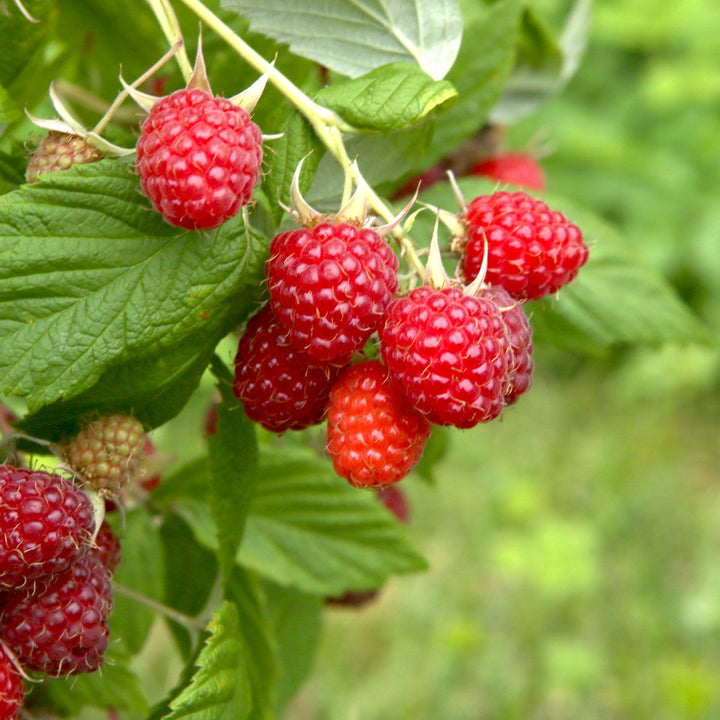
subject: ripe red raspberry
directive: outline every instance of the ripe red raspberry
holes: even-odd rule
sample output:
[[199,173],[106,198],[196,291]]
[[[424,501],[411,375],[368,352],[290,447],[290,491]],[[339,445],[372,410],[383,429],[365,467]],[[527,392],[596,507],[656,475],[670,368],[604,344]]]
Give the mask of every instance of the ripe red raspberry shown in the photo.
[[534,367],[532,356],[533,349],[532,340],[532,330],[521,304],[510,296],[503,288],[493,287],[483,291],[483,295],[492,300],[501,312],[506,327],[510,351],[508,367],[507,385],[504,394],[505,405],[510,405],[516,402],[519,396],[528,391],[532,384],[532,374]]
[[4,720],[15,720],[19,718],[25,695],[25,688],[23,679],[4,646],[0,642],[0,717]]
[[262,158],[262,137],[260,129],[252,122],[248,113],[228,100],[197,88],[179,90],[157,102],[143,124],[137,146],[137,168],[143,191],[169,224],[189,229],[213,229],[238,213],[240,208],[249,202],[258,179]]
[[407,498],[405,494],[400,487],[394,485],[391,485],[378,489],[377,494],[378,498],[388,510],[390,510],[400,522],[407,523],[409,516],[409,506]]
[[361,349],[378,326],[387,305],[397,290],[398,261],[388,244],[375,231],[344,222],[322,222],[311,228],[303,228],[282,233],[274,237],[270,246],[270,257],[266,264],[270,303],[277,318],[290,332],[289,338],[295,347],[321,362],[346,365],[355,351]]
[[70,481],[51,473],[0,465],[0,588],[10,589],[31,588],[38,579],[63,571],[71,565],[90,542],[94,526],[93,508],[86,495]]
[[356,487],[381,487],[398,481],[405,477],[420,458],[431,430],[430,423],[410,405],[405,397],[390,386],[387,376],[387,369],[377,361],[369,361],[351,367],[345,370],[331,390],[327,407],[328,433],[327,449],[337,473]]
[[101,666],[108,641],[108,627],[106,621],[112,607],[112,590],[108,573],[97,558],[88,555],[81,558],[67,570],[56,576],[37,593],[19,592],[6,595],[0,613],[0,634],[25,668],[59,676],[95,671]]
[[262,310],[249,320],[246,331],[240,340],[235,361],[234,393],[242,402],[248,417],[274,432],[281,432],[291,429],[298,430],[320,422],[331,387],[342,369],[324,365],[295,349],[289,340],[289,333],[274,316],[267,304]]
[[94,547],[91,548],[90,554],[99,560],[111,577],[120,563],[122,556],[120,540],[107,522],[103,522],[95,539]]
[[464,280],[468,283],[475,279],[482,266],[486,239],[488,248],[488,263],[485,283],[504,287],[513,297],[523,299],[536,299],[555,292],[576,277],[581,266],[588,260],[588,250],[582,239],[581,231],[559,212],[553,211],[543,202],[533,198],[522,192],[499,192],[488,196],[477,197],[470,204],[467,214],[467,238],[462,249],[461,267]]
[[535,158],[531,155],[519,152],[502,153],[473,165],[466,174],[487,177],[502,183],[507,183],[538,191],[544,191],[546,187],[544,172]]
[[76,436],[65,443],[62,449],[66,462],[78,476],[97,490],[116,496],[122,488],[135,477],[140,468],[146,442],[146,435],[142,424],[131,416],[113,414],[98,417],[83,428]]
[[40,143],[33,153],[26,169],[26,179],[28,183],[38,182],[40,175],[50,172],[69,169],[72,165],[91,163],[102,159],[103,155],[83,138],[77,135],[55,131],[50,131]]
[[487,422],[498,416],[504,407],[503,397],[508,367],[508,344],[504,322],[495,304],[488,298],[465,295],[460,289],[451,287],[440,289],[422,286],[412,290],[408,295],[395,299],[388,308],[379,331],[382,356],[388,368],[391,382],[397,390],[404,393],[413,405],[433,423],[468,428],[480,422]]

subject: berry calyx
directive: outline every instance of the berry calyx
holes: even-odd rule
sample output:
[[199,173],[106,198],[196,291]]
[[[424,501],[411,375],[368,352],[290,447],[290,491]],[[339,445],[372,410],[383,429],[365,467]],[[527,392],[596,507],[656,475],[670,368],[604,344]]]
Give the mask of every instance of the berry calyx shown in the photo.
[[110,496],[117,496],[122,488],[136,476],[140,468],[146,443],[146,433],[141,423],[132,416],[113,414],[98,417],[81,429],[77,435],[66,442],[61,449],[67,464],[80,478],[90,484],[93,488]]
[[495,419],[503,410],[508,364],[508,349],[505,325],[497,306],[488,298],[471,296],[454,287],[436,288],[421,286],[394,300],[389,306],[379,330],[382,357],[388,369],[391,383],[400,392],[404,393],[413,405],[432,423],[466,428]]
[[106,621],[112,607],[112,591],[108,573],[98,559],[89,555],[81,558],[67,570],[59,574],[35,594],[24,591],[6,595],[0,612],[0,633],[23,667],[56,676],[61,676],[95,671],[101,666],[107,645],[109,631]]
[[0,465],[0,588],[9,589],[32,588],[37,580],[66,570],[78,557],[91,540],[94,527],[93,508],[87,496],[69,480],[51,473]]
[[169,224],[193,230],[215,228],[238,213],[240,208],[249,202],[258,179],[262,160],[262,134],[246,110],[199,87],[177,91],[157,102],[144,122],[138,142],[136,167],[144,193]]
[[349,362],[354,352],[361,349],[379,325],[385,309],[397,290],[398,261],[390,247],[376,231],[349,222],[325,221],[312,226],[285,232],[275,236],[270,245],[270,257],[265,265],[271,306],[278,320],[290,331],[289,338],[293,345],[318,361],[342,366]]
[[431,430],[430,423],[410,405],[405,397],[390,386],[386,368],[376,360],[352,366],[344,371],[331,390],[326,412],[328,421],[327,450],[337,473],[356,487],[380,487],[397,482],[407,475],[420,458]]
[[270,431],[281,432],[292,429],[298,430],[320,422],[333,383],[342,369],[323,364],[296,349],[290,341],[290,333],[275,317],[270,307],[266,306],[248,321],[247,328],[239,342],[235,363],[234,393],[242,402],[248,416]]
[[520,152],[503,152],[472,165],[466,174],[485,177],[501,183],[506,183],[537,191],[544,191],[546,187],[545,175],[536,158],[529,154]]
[[20,715],[25,696],[25,688],[23,679],[4,645],[0,642],[0,718],[7,720],[16,720]]
[[487,270],[484,280],[487,285],[501,286],[513,297],[521,299],[537,299],[555,292],[574,279],[588,258],[588,249],[583,241],[581,231],[561,213],[550,209],[547,204],[522,192],[500,192],[490,195],[477,197],[469,205],[466,216],[467,233],[456,245],[461,253],[461,271],[465,282],[472,282],[482,269],[487,244]]
[[82,137],[74,134],[55,131],[50,131],[33,152],[26,170],[26,179],[28,183],[37,183],[42,174],[68,169],[74,165],[96,162],[102,158],[103,154]]

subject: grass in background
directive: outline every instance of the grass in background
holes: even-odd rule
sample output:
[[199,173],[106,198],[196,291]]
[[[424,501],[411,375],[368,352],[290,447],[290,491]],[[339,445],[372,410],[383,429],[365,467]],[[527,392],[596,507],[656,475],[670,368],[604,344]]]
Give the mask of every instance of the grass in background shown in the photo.
[[478,720],[482,718],[555,719],[717,718],[720,714],[720,685],[716,682],[720,651],[720,485],[717,442],[718,406],[697,396],[657,396],[643,399],[628,394],[623,381],[602,381],[591,372],[564,379],[540,372],[532,392],[500,422],[449,436],[451,447],[438,469],[435,488],[413,478],[405,482],[413,504],[412,533],[432,564],[428,574],[392,581],[376,605],[360,611],[329,609],[314,676],[285,714],[288,720],[371,720],[408,719]]

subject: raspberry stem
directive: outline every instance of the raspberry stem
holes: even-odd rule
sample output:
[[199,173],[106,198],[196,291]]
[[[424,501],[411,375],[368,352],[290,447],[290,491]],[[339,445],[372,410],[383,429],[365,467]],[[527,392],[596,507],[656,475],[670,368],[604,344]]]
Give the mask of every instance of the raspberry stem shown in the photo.
[[[189,9],[218,34],[241,57],[261,74],[267,74],[269,80],[309,121],[318,137],[345,172],[357,185],[360,178],[360,170],[351,161],[343,141],[342,132],[355,132],[354,128],[333,111],[318,104],[244,41],[227,25],[199,0],[179,0]],[[402,255],[412,271],[423,277],[424,268],[415,251],[414,245],[403,229],[398,227],[392,230],[390,234],[398,245]],[[393,212],[371,188],[368,188],[368,204],[370,209],[388,222],[393,221]],[[148,0],[148,2],[166,2],[166,0]]]
[[201,631],[205,629],[205,623],[200,619],[189,616],[131,589],[117,583],[113,580],[112,585],[115,592],[125,596],[148,607],[192,631]]
[[192,74],[192,65],[187,55],[184,45],[182,33],[177,17],[169,1],[170,0],[146,0],[155,15],[162,30],[171,47],[175,47],[179,41],[180,47],[176,56],[183,78],[187,82]]

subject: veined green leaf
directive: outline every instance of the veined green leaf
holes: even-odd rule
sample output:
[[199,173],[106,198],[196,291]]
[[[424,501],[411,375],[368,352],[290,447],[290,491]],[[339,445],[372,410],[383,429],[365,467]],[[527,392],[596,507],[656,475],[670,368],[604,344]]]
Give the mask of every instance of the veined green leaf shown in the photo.
[[354,127],[361,130],[387,133],[415,125],[438,113],[447,111],[457,98],[457,93],[449,81],[436,81],[416,65],[404,62],[398,62],[382,66],[358,78],[326,87],[317,93],[316,100],[321,104],[335,111]]
[[398,61],[414,62],[436,80],[443,78],[456,59],[462,33],[462,21],[456,0],[326,0],[320,5],[312,0],[269,0],[259,3],[249,0],[222,0],[221,8],[241,14],[249,20],[251,30],[264,34],[288,45],[295,54],[308,58],[349,77],[357,77],[379,66]]

